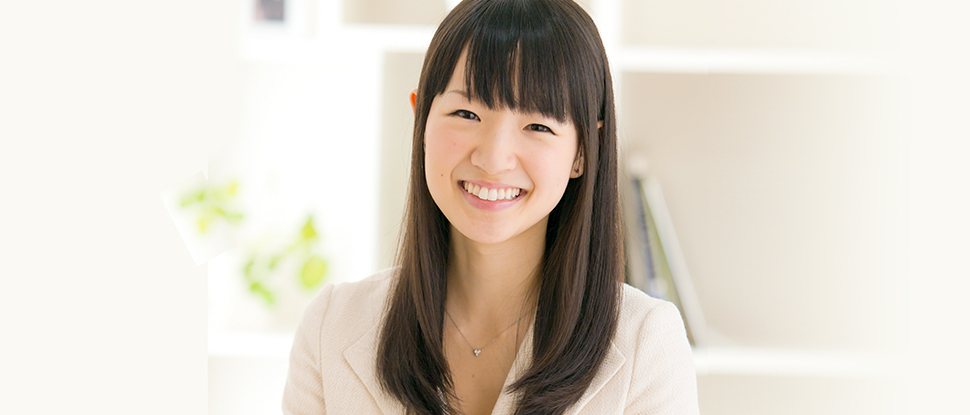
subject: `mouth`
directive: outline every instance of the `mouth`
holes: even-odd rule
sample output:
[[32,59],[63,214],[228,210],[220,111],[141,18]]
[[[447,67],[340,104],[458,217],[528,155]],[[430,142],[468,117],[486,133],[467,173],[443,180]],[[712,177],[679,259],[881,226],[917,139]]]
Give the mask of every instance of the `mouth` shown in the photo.
[[524,193],[523,189],[512,187],[499,187],[491,188],[465,181],[461,181],[460,185],[466,193],[483,201],[510,201],[520,198]]

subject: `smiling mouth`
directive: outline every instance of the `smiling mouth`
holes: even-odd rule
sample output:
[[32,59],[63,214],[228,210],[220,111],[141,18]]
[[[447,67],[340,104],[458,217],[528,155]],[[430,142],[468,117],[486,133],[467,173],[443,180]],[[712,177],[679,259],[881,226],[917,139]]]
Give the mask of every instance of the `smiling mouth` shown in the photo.
[[499,189],[488,188],[464,181],[460,184],[467,193],[485,201],[497,201],[512,200],[516,199],[520,196],[522,189],[518,188],[497,188]]

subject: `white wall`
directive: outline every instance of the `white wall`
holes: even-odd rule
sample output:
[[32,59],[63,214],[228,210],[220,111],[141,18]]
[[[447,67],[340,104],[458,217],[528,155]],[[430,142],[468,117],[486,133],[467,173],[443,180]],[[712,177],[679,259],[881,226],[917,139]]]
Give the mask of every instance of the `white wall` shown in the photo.
[[[236,1],[96,1],[8,2],[0,16],[0,268],[3,298],[0,302],[0,413],[199,414],[207,412],[207,370],[222,367],[227,376],[238,368],[207,360],[207,268],[194,265],[157,193],[206,167],[210,156],[261,134],[248,115],[274,106],[251,97],[268,97],[270,88],[315,103],[303,113],[329,112],[315,93],[343,83],[336,79],[301,86],[319,67],[308,65],[283,68],[247,63],[238,57],[240,37]],[[954,2],[902,2],[900,64],[914,74],[904,86],[902,165],[898,203],[905,229],[903,240],[904,293],[897,318],[905,351],[898,368],[909,380],[901,394],[909,413],[966,413],[967,403],[961,400],[970,364],[967,333],[968,247],[967,144],[967,78],[965,10],[953,10]],[[363,238],[364,251],[336,251],[348,258],[340,275],[358,275],[376,266],[376,242]],[[295,174],[334,174],[332,165],[292,169]],[[326,125],[320,124],[297,131],[325,139]],[[355,157],[378,157],[376,148],[363,143]],[[337,218],[348,206],[319,208]],[[376,143],[379,126],[350,123],[371,132]],[[273,125],[285,125],[293,115],[280,114]],[[279,375],[278,365],[253,369]],[[376,195],[363,194],[362,203],[375,203]],[[265,161],[274,159],[272,152],[256,151]],[[283,145],[294,145],[294,135],[281,138]],[[339,219],[326,225],[343,233]],[[353,133],[335,126],[335,136]],[[301,160],[309,163],[313,152],[305,152]],[[354,100],[343,89],[340,98]]]
[[4,2],[0,22],[0,242],[2,298],[0,306],[0,413],[199,414],[206,413],[206,269],[194,265],[157,193],[205,168],[207,154],[235,137],[240,121],[243,77],[235,52],[237,23],[233,0],[198,1],[94,1]]

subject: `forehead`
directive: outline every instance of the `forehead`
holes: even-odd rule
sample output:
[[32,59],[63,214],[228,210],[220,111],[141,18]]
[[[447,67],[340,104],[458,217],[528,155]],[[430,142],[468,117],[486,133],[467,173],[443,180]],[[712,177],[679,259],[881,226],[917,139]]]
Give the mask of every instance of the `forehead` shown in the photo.
[[[519,72],[517,66],[507,71],[493,71],[487,74],[480,71],[480,75],[485,75],[485,83],[492,88],[486,92],[475,88],[480,86],[476,84],[475,73],[469,74],[468,49],[467,46],[460,54],[446,86],[442,94],[446,94],[452,91],[457,91],[468,100],[484,101],[489,108],[497,107],[502,108],[521,109],[520,107],[523,102],[520,89],[518,76]],[[506,100],[498,99],[503,93],[501,85],[503,82],[496,81],[500,77],[504,78],[511,90],[511,94],[515,99],[511,102],[506,102]],[[483,100],[482,94],[486,94],[490,96]],[[532,109],[531,112],[544,112],[537,109]]]
[[467,48],[460,55],[455,65],[455,67],[447,84],[446,92],[453,90],[458,90],[465,91],[466,77],[465,75],[467,62]]

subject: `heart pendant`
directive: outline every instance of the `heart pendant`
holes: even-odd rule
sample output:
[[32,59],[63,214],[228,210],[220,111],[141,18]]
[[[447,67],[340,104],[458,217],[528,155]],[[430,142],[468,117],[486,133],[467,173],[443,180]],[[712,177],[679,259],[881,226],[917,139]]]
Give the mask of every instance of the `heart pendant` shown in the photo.
[[473,351],[476,357],[480,355],[481,351],[480,349],[477,349],[473,350]]

